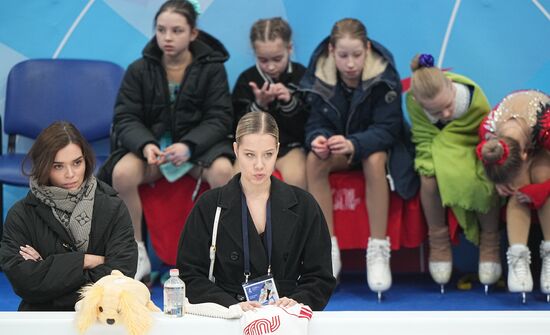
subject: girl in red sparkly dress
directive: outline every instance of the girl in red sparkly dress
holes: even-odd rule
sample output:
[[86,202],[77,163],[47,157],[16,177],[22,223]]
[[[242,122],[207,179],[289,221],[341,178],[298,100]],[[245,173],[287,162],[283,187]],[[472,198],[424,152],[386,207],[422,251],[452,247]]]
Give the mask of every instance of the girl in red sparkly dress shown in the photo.
[[493,181],[499,194],[508,197],[506,213],[509,246],[507,256],[509,268],[508,275],[508,287],[511,292],[522,292],[525,298],[525,292],[532,292],[533,282],[529,266],[530,262],[530,252],[527,245],[532,209],[537,210],[544,239],[539,247],[542,260],[541,283],[541,290],[550,301],[550,203],[548,199],[550,195],[550,96],[542,92],[534,90],[512,92],[500,102],[481,125],[480,134],[482,141],[477,148],[478,157],[482,160],[488,178]]

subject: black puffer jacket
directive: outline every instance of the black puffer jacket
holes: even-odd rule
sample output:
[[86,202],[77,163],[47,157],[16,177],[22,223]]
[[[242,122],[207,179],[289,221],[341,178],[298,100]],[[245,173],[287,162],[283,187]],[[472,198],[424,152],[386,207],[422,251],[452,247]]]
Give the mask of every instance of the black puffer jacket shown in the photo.
[[186,70],[177,99],[172,109],[166,73],[161,63],[162,53],[154,37],[144,48],[143,57],[130,65],[127,70],[116,101],[113,125],[118,147],[111,155],[100,171],[99,178],[110,183],[113,168],[120,158],[128,152],[132,152],[143,159],[142,150],[147,143],[158,143],[161,136],[167,129],[171,133],[174,141],[188,144],[192,151],[191,162],[207,168],[219,156],[233,157],[230,136],[232,132],[233,116],[232,105],[224,62],[228,59],[229,55],[222,43],[210,35],[201,31],[198,37],[189,46],[194,59]]
[[[83,270],[84,253],[76,250],[71,238],[53,214],[51,209],[35,197],[31,192],[11,208],[7,215],[4,234],[0,246],[0,265],[11,283],[16,294],[23,298],[18,310],[45,311],[62,311],[73,310],[78,297],[78,291],[83,285],[95,282],[104,276],[110,274],[114,268],[131,277],[135,275],[137,260],[137,247],[129,214],[125,205],[110,186],[98,181],[95,197],[88,249],[87,253],[105,257],[105,263],[89,270]],[[20,246],[29,244],[42,256],[43,262],[25,261],[19,253]]]

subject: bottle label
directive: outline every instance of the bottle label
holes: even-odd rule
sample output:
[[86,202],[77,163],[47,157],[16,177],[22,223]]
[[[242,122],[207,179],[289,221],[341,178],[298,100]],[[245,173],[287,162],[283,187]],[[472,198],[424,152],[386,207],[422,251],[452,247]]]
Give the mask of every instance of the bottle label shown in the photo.
[[182,317],[184,314],[184,310],[183,305],[185,297],[185,291],[184,287],[166,287],[165,285],[164,292],[164,313],[171,317]]

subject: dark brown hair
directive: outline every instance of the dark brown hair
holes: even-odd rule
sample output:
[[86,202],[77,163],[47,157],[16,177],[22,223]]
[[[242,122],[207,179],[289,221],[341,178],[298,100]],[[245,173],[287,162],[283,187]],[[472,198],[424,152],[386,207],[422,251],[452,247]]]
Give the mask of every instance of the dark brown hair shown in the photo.
[[[93,149],[75,126],[69,122],[61,121],[56,121],[42,131],[36,139],[25,158],[22,165],[22,170],[24,175],[34,177],[37,181],[39,185],[49,185],[49,177],[53,164],[57,152],[72,143],[80,147],[86,166],[85,179],[89,178],[93,173],[95,166],[95,157]],[[30,172],[25,171],[25,166],[29,159],[32,164]]]
[[256,111],[258,112],[250,112],[244,115],[239,121],[236,129],[236,133],[235,140],[238,145],[242,137],[249,134],[267,134],[272,135],[276,140],[278,144],[279,140],[279,131],[278,126],[275,120],[271,114],[264,112]]
[[[508,137],[500,137],[488,140],[482,147],[481,152],[483,163],[488,179],[497,184],[509,183],[512,180],[519,174],[523,161],[520,154],[520,146],[519,142],[512,138]],[[505,151],[500,141],[504,142],[508,147],[509,152],[508,156],[504,162],[498,163],[502,158]]]
[[250,33],[250,40],[253,47],[254,47],[254,42],[259,41],[265,42],[269,41],[273,41],[279,37],[287,46],[291,43],[292,32],[291,28],[287,22],[280,17],[273,17],[275,18],[261,19],[255,22],[252,26]]
[[333,27],[330,35],[329,42],[334,48],[338,40],[347,36],[354,39],[358,39],[362,41],[366,48],[368,44],[367,30],[364,24],[360,21],[356,19],[352,18],[345,18],[335,23]]
[[169,0],[164,3],[159,9],[156,14],[154,18],[154,28],[157,24],[157,19],[160,14],[167,11],[173,12],[181,15],[185,17],[188,23],[193,30],[196,26],[198,14],[193,5],[189,1],[185,0]]

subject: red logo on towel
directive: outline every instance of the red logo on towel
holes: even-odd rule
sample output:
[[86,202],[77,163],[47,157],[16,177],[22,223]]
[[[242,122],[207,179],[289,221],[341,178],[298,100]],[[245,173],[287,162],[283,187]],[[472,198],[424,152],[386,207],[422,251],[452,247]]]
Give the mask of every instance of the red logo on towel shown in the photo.
[[280,326],[280,321],[279,316],[274,316],[271,321],[264,318],[256,320],[250,323],[243,331],[243,335],[259,335],[271,333],[275,332]]
[[309,320],[310,320],[313,314],[311,309],[308,307],[305,306],[301,308],[299,315],[300,318],[305,318]]

